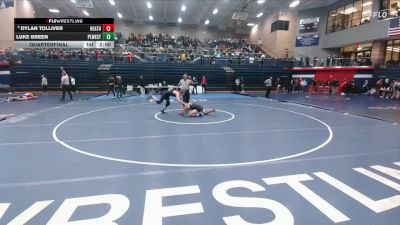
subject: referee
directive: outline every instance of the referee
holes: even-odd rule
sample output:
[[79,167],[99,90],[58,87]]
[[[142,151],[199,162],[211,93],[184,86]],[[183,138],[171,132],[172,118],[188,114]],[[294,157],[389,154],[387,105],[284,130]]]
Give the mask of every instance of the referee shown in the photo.
[[192,81],[188,79],[188,75],[186,74],[184,74],[183,77],[183,79],[181,79],[177,86],[178,86],[183,94],[182,99],[183,97],[183,102],[188,103],[189,103],[190,97],[190,86],[192,82]]
[[62,96],[61,100],[64,101],[66,92],[67,92],[71,101],[73,100],[72,94],[71,91],[71,79],[69,75],[67,74],[63,68],[61,66],[62,74],[61,80],[60,87],[62,90]]

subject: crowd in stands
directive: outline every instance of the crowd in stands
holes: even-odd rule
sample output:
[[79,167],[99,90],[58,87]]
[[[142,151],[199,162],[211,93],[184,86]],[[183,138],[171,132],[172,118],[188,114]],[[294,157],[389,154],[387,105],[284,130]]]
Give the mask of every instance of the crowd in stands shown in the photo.
[[363,86],[364,91],[370,95],[373,95],[377,97],[389,99],[393,99],[400,100],[400,79],[390,81],[390,78],[380,79],[376,82],[376,84],[374,88],[369,88],[369,85],[367,80]]
[[[225,65],[238,64],[257,64],[264,65],[265,60],[275,61],[271,58],[257,46],[249,44],[247,40],[226,38],[219,40],[211,40],[201,41],[197,38],[193,38],[187,35],[172,36],[167,34],[155,34],[151,33],[143,34],[131,34],[127,37],[119,32],[115,32],[115,49],[35,49],[31,51],[31,55],[34,59],[47,60],[51,59],[72,60],[91,61],[95,60],[108,62],[109,61],[117,61],[134,62],[138,60],[142,62],[175,62],[193,63],[195,62],[203,64],[216,64],[216,60]],[[314,57],[305,56],[298,58],[292,58],[284,59],[286,66],[290,67],[294,66],[303,67],[340,66],[367,66],[372,65],[370,58],[339,58],[335,56],[329,56],[325,59]],[[18,61],[24,58],[22,56],[14,54],[12,61]]]
[[[387,99],[400,100],[400,79],[395,79],[391,80],[388,78],[380,79],[374,84],[370,84],[369,80],[365,80],[362,85],[354,80],[347,80],[347,79],[340,81],[336,79],[331,79],[324,82],[320,80],[300,78],[286,79],[268,77],[264,82],[266,93],[265,97],[269,99],[271,88],[275,88],[277,93],[286,93],[290,94],[297,93],[325,93],[330,95],[335,94],[339,94],[343,95],[350,94],[361,94],[374,96]],[[234,82],[235,87],[234,92],[238,94],[245,94],[246,83],[243,77],[237,77]]]
[[163,53],[165,49],[197,49],[204,46],[202,42],[196,39],[197,38],[193,39],[188,36],[171,36],[167,34],[158,34],[158,35],[150,33],[146,34],[136,34],[131,33],[128,38],[125,39],[125,44],[135,47],[142,47],[153,48]]
[[304,67],[321,67],[342,66],[372,66],[372,63],[371,58],[358,57],[344,58],[333,56],[328,55],[326,59],[322,59],[315,56],[312,60],[309,56],[293,59],[299,63],[295,66]]
[[165,50],[172,49],[195,50],[207,50],[212,49],[217,52],[224,53],[230,53],[234,54],[245,53],[256,53],[261,52],[256,48],[246,42],[248,41],[241,39],[233,39],[225,38],[221,40],[209,40],[203,42],[196,38],[192,38],[187,35],[185,36],[182,35],[178,36],[171,36],[167,34],[155,34],[151,33],[145,34],[136,34],[131,33],[125,40],[125,44],[135,47],[153,48],[155,52],[163,53],[168,52]]

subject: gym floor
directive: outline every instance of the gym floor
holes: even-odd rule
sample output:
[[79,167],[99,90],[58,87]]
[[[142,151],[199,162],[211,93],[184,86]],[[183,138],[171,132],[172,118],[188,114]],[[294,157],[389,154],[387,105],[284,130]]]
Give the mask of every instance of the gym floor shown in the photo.
[[117,99],[111,97],[79,94],[74,102],[59,102],[56,95],[40,96],[38,100],[26,102],[0,102],[1,114],[16,114],[12,117],[0,123],[0,224],[56,225],[73,224],[110,224],[178,225],[261,224],[298,225],[361,224],[400,225],[400,102],[363,96],[335,96],[304,94],[295,95],[281,94],[269,99],[230,94],[215,93],[203,95],[192,95],[192,99],[207,108],[215,108],[217,112],[208,116],[189,118],[178,115],[179,105],[173,101],[166,114],[158,113],[163,106],[149,102],[147,97],[135,96]]

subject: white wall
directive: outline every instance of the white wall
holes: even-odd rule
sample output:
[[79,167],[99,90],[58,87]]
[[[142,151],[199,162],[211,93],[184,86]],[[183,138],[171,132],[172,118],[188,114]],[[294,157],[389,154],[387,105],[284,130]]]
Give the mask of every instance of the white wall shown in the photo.
[[1,20],[0,25],[0,48],[9,48],[13,46],[14,34],[14,24],[15,12],[16,14],[15,8],[7,8],[5,9],[0,9],[0,16]]
[[0,48],[9,48],[14,46],[14,18],[22,18],[24,17],[29,18],[33,18],[34,16],[34,10],[32,5],[29,1],[21,0],[16,0],[14,3],[14,7],[10,8],[2,9],[0,9],[0,19],[1,17],[0,24]]
[[15,0],[16,12],[16,17],[19,18],[33,18],[35,17],[34,10],[33,6],[30,1],[24,0]]
[[[288,53],[289,58],[293,56],[293,50],[295,42],[295,30],[297,29],[296,20],[296,16],[292,15],[281,16],[278,14],[269,17],[262,23],[250,30],[249,39],[252,44],[258,44],[258,40],[261,39],[263,48],[267,53],[276,58],[285,58]],[[278,20],[284,20],[289,21],[289,31],[279,31],[271,32],[271,24]]]

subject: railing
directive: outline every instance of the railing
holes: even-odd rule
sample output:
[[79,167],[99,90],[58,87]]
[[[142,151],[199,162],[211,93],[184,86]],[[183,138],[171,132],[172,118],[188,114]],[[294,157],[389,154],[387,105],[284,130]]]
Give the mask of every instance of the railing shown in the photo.
[[372,66],[372,63],[371,58],[367,57],[360,57],[356,58],[340,58],[322,59],[318,58],[310,59],[308,61],[304,59],[303,60],[299,59],[295,59],[293,65],[296,67],[333,67],[340,66],[344,67],[361,66]]

